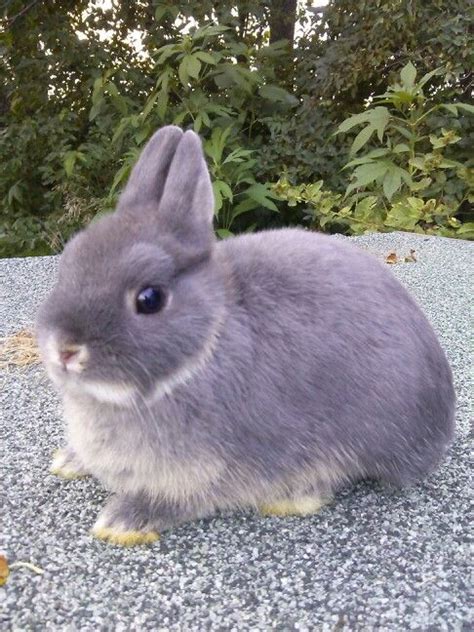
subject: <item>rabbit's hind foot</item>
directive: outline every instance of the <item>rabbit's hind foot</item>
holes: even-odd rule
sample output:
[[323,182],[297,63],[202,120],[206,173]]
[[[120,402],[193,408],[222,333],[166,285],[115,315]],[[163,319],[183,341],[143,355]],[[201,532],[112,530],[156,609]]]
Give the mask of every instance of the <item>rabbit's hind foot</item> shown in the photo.
[[69,480],[89,476],[89,474],[84,467],[73,449],[67,446],[56,450],[53,454],[53,459],[50,468],[50,473],[59,477]]
[[319,511],[329,500],[314,496],[302,496],[297,498],[284,499],[260,505],[259,508],[260,513],[266,516],[282,516],[280,517],[296,515],[303,516],[314,514]]

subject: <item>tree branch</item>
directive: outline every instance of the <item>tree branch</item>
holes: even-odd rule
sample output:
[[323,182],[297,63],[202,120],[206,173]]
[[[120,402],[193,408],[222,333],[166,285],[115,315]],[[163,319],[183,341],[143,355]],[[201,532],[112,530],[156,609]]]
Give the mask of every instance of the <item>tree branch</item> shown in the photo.
[[28,5],[23,8],[20,12],[11,18],[7,19],[8,26],[11,27],[17,19],[27,13],[33,6],[37,4],[41,0],[32,0]]

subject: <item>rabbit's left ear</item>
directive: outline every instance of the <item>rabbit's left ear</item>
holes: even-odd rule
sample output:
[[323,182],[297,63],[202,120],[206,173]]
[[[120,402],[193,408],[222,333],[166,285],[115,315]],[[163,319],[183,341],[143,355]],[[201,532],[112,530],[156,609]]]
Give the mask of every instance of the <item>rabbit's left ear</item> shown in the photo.
[[214,213],[214,199],[212,186],[208,169],[204,156],[201,141],[198,135],[192,131],[187,131],[180,140],[173,156],[164,186],[163,194],[160,200],[156,218],[160,230],[170,235],[188,250],[198,253],[210,250],[214,241],[214,234],[212,224]]

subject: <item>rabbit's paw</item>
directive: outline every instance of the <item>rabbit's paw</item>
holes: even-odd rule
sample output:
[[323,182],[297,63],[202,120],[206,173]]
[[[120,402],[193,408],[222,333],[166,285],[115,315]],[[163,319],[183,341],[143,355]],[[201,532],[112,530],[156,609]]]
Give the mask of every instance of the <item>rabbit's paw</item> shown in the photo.
[[71,447],[68,446],[57,450],[53,454],[53,459],[50,468],[50,473],[65,479],[74,479],[89,476],[89,472],[86,471],[79,458]]
[[100,514],[91,531],[93,536],[109,543],[124,546],[132,546],[152,543],[159,539],[159,535],[150,523],[147,514],[147,507],[140,501],[127,496],[114,496],[108,502]]
[[297,515],[304,516],[313,514],[319,511],[328,501],[325,499],[315,496],[302,496],[298,498],[284,499],[260,505],[259,508],[261,514],[268,516],[286,516]]

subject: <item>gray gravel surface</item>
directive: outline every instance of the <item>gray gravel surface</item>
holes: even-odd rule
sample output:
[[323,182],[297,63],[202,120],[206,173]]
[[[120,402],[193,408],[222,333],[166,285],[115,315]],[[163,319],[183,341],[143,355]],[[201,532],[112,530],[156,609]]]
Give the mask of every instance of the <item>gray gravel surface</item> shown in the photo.
[[[148,548],[121,549],[95,540],[87,534],[107,494],[93,480],[62,481],[47,473],[51,452],[62,443],[63,431],[58,401],[40,366],[26,370],[12,369],[1,378],[1,500],[2,548],[11,562],[31,562],[45,571],[40,575],[25,567],[15,568],[1,592],[1,630],[469,630],[474,619],[469,599],[468,512],[472,498],[469,462],[469,438],[472,395],[470,391],[469,311],[472,306],[473,245],[467,242],[397,233],[359,237],[358,243],[382,257],[392,250],[403,256],[415,248],[417,261],[393,266],[393,272],[415,295],[437,331],[453,367],[458,398],[457,438],[440,470],[420,486],[394,493],[366,483],[340,494],[335,503],[310,518],[265,518],[249,513],[238,513],[194,523],[165,534],[161,541]],[[10,334],[32,323],[37,305],[53,282],[57,265],[56,258],[1,260],[1,335]]]

